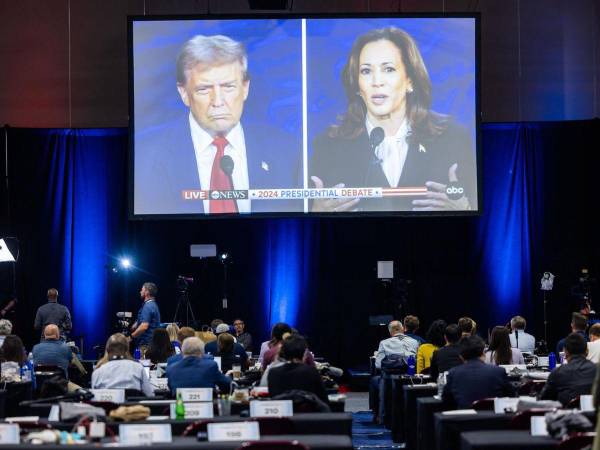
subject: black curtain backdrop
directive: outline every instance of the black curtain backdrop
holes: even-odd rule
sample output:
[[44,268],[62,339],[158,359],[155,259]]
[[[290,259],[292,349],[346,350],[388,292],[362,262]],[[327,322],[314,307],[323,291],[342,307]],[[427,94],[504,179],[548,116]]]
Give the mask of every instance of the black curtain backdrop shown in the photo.
[[[112,330],[116,311],[136,311],[140,304],[138,292],[142,282],[150,279],[159,285],[159,301],[163,322],[172,320],[177,304],[176,276],[181,274],[195,277],[189,296],[196,318],[203,324],[218,316],[230,322],[237,316],[243,317],[258,344],[268,337],[270,324],[284,316],[308,337],[312,350],[345,368],[365,363],[386,330],[368,327],[368,315],[388,312],[398,317],[412,312],[421,318],[423,336],[430,321],[441,317],[451,322],[466,314],[476,319],[485,338],[488,327],[505,323],[517,312],[529,319],[528,329],[542,338],[541,272],[548,270],[558,276],[550,299],[550,345],[569,331],[569,312],[574,309],[570,292],[582,266],[597,274],[600,248],[594,215],[599,205],[595,192],[600,143],[600,120],[570,122],[510,124],[484,124],[482,132],[482,156],[483,214],[479,217],[318,219],[314,218],[181,221],[170,220],[134,221],[127,220],[127,129],[80,130],[8,129],[9,193],[3,188],[2,226],[0,236],[16,235],[20,242],[20,256],[17,267],[18,316],[17,330],[29,348],[37,339],[31,328],[36,308],[45,301],[45,290],[53,285],[61,291],[60,300],[72,309],[76,328],[74,334],[85,336],[85,350],[104,341]],[[222,310],[223,268],[216,260],[194,260],[189,257],[189,244],[212,243],[233,256],[228,271],[228,310]],[[376,279],[377,260],[395,260],[397,281],[386,286]],[[111,272],[121,254],[131,256],[136,267],[128,272]],[[9,277],[2,277],[4,295],[9,291]],[[8,266],[3,264],[0,273],[7,274]]]

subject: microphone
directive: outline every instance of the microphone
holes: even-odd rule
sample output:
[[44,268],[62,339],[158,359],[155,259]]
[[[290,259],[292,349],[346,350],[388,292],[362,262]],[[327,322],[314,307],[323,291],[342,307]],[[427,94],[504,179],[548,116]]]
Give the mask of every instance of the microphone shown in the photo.
[[381,143],[385,137],[385,133],[382,127],[377,127],[372,129],[369,135],[369,142],[371,149],[371,156],[368,168],[365,174],[364,185],[367,187],[371,173],[371,168],[376,165],[381,164],[382,160],[375,155],[375,150]]
[[[220,167],[223,172],[231,179],[232,174],[234,167],[234,162],[230,155],[225,155],[221,158],[220,163]],[[232,185],[233,187],[233,182]]]
[[375,127],[371,132],[369,136],[369,141],[371,148],[374,152],[377,146],[379,146],[384,139],[385,137],[385,133],[382,127]]

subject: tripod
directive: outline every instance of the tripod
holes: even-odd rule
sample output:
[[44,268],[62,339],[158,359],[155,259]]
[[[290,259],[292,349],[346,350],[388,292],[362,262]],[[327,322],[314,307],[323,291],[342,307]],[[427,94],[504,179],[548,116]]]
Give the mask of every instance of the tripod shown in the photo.
[[[194,324],[196,321],[195,316],[189,300],[189,295],[187,286],[179,288],[178,293],[177,305],[175,313],[172,322],[177,323],[184,323],[186,327],[190,324],[189,320],[191,315],[191,317]],[[181,313],[181,321],[178,321],[178,318]],[[183,322],[183,315],[185,315],[185,322]]]

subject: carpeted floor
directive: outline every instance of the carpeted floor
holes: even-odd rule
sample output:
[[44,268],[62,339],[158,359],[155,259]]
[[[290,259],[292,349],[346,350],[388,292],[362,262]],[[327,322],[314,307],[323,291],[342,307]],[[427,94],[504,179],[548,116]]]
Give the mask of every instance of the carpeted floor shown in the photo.
[[391,437],[391,432],[380,425],[373,424],[371,411],[361,411],[359,412],[353,412],[353,421],[352,432],[353,444],[355,449],[395,449],[404,448],[404,444],[393,444]]

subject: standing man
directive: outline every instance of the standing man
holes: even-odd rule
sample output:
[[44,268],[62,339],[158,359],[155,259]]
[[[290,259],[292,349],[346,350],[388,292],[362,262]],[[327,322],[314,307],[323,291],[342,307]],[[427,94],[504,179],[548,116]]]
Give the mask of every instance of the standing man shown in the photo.
[[243,320],[238,318],[234,320],[235,336],[238,343],[243,346],[246,352],[252,352],[252,338],[251,334],[245,331],[245,324]]
[[[135,346],[146,347],[150,342],[154,329],[158,328],[160,324],[160,313],[156,302],[157,286],[151,282],[145,282],[140,290],[140,294],[143,304],[138,313],[136,321],[131,328],[132,332],[131,337],[135,339]],[[145,348],[141,351],[144,353]]]
[[47,292],[47,297],[48,303],[38,308],[35,319],[34,328],[42,334],[46,326],[50,324],[54,324],[59,328],[60,336],[64,341],[67,333],[72,329],[72,324],[70,312],[66,306],[57,303],[58,295],[58,290],[54,288],[50,288]]
[[182,192],[193,190],[245,191],[252,189],[301,187],[298,166],[301,148],[300,139],[296,148],[284,152],[280,146],[282,142],[288,142],[289,137],[281,136],[282,132],[266,124],[257,124],[257,118],[243,119],[244,106],[250,91],[250,80],[247,54],[243,44],[223,35],[197,35],[184,43],[178,55],[176,69],[178,94],[187,111],[178,121],[148,133],[136,133],[136,176],[141,179],[153,179],[152,183],[135,181],[135,213],[246,213],[259,211],[302,211],[302,200],[251,200],[247,197],[195,200],[185,197]]

